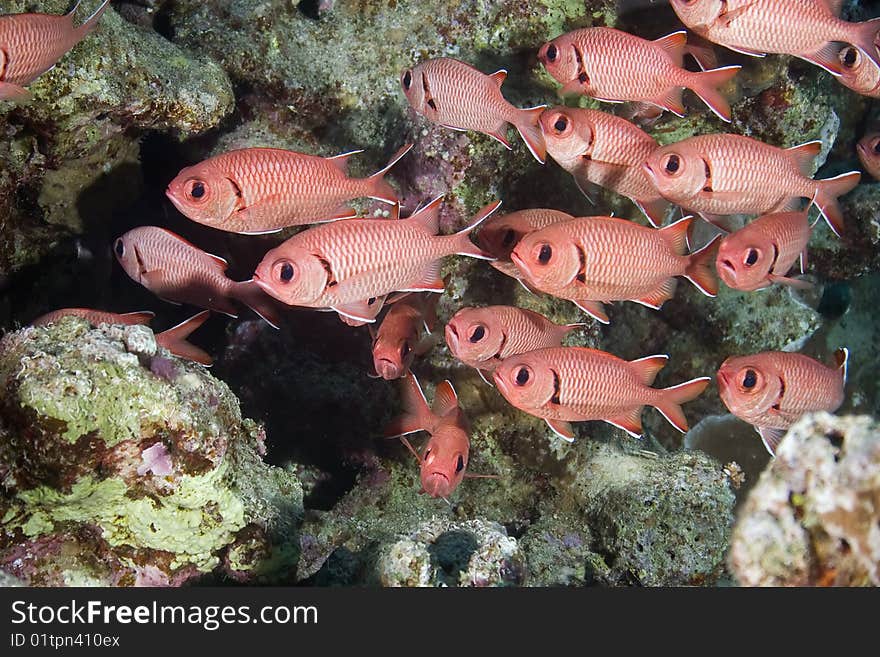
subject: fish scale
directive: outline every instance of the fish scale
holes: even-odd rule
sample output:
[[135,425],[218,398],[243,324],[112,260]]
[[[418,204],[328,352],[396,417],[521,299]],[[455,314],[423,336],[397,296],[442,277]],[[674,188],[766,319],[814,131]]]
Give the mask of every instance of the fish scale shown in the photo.
[[499,325],[507,329],[506,334],[507,339],[503,350],[500,355],[502,359],[514,354],[522,353],[541,348],[558,345],[562,338],[568,331],[569,327],[558,325],[537,313],[523,309],[509,306],[495,306],[489,307],[497,316]]

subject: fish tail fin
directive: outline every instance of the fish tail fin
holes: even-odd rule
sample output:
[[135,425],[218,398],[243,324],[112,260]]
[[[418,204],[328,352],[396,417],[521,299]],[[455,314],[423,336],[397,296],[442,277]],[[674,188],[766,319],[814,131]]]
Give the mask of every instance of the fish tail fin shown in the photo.
[[469,235],[486,219],[496,211],[501,204],[501,200],[497,200],[481,208],[478,212],[465,228],[449,237],[454,241],[452,253],[459,255],[475,257],[480,259],[491,260],[495,259],[492,255],[482,249],[471,241]]
[[701,377],[684,383],[661,390],[662,395],[660,400],[655,406],[660,413],[677,429],[683,433],[688,431],[688,424],[681,405],[698,397],[709,385],[710,377]]
[[693,220],[693,216],[686,216],[663,228],[658,229],[660,236],[669,246],[672,251],[677,255],[681,256],[687,254],[688,244],[688,237]]
[[587,323],[573,323],[571,324],[563,325],[558,327],[558,339],[560,344],[568,334],[576,330],[587,326]]
[[389,424],[385,429],[383,435],[387,438],[393,438],[403,436],[417,431],[429,429],[433,415],[418,381],[412,371],[408,371],[401,381],[401,398],[403,413]]
[[706,296],[713,297],[717,296],[719,285],[718,280],[712,268],[718,250],[720,246],[720,235],[716,235],[709,243],[689,256],[689,261],[684,276],[700,290]]
[[234,292],[234,297],[239,301],[247,306],[274,328],[278,329],[281,322],[277,307],[277,302],[267,294],[252,280],[235,283]]
[[841,209],[836,199],[850,191],[859,183],[861,175],[859,171],[853,171],[828,179],[815,181],[817,186],[814,198],[814,203],[819,209],[832,231],[839,237],[843,231],[844,221]]
[[848,349],[844,347],[836,350],[834,353],[834,360],[837,368],[841,375],[844,385],[846,385],[848,373],[848,364],[850,353]]
[[[75,28],[76,39],[79,41],[93,31],[97,26],[103,14],[110,6],[110,0],[105,0],[79,27]],[[72,21],[80,2],[77,2],[73,9],[68,15]]]
[[156,341],[161,346],[177,356],[208,366],[213,365],[213,358],[205,351],[187,341],[188,336],[202,325],[210,315],[210,310],[205,310],[175,326],[156,335]]
[[731,109],[728,101],[721,93],[718,88],[722,86],[735,77],[741,66],[729,66],[702,72],[694,73],[694,82],[689,88],[720,118],[726,122],[731,122]]
[[367,196],[374,199],[390,204],[395,204],[399,201],[397,193],[384,178],[384,177],[393,166],[414,147],[412,143],[405,145],[397,151],[383,168],[367,178],[368,188]]
[[539,118],[548,105],[543,105],[535,107],[519,110],[517,117],[514,125],[531,153],[539,163],[544,164],[547,156],[545,140],[540,126]]

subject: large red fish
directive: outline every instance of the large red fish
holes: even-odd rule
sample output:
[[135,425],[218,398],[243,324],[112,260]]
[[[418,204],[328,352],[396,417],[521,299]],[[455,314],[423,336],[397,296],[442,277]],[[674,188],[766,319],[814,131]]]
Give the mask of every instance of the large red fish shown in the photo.
[[235,301],[243,303],[276,328],[280,323],[272,302],[253,281],[236,282],[226,276],[227,262],[220,257],[204,252],[174,233],[156,226],[144,226],[129,231],[115,241],[113,249],[119,262],[130,277],[161,298],[171,302],[191,304],[235,317],[238,311]]
[[716,259],[716,271],[723,282],[733,289],[744,291],[753,291],[778,283],[799,287],[810,286],[805,282],[787,277],[789,270],[799,258],[803,274],[807,260],[807,246],[812,230],[808,217],[808,208],[801,212],[779,213],[764,215],[748,224],[741,229],[727,236],[721,241]]
[[717,243],[717,238],[698,251],[687,255],[687,234],[693,218],[687,217],[662,229],[651,228],[618,218],[597,216],[578,218],[550,226],[525,236],[510,256],[531,288],[572,301],[580,308],[602,323],[610,322],[602,303],[629,299],[658,310],[674,294],[677,276],[684,276],[706,295],[715,296],[718,284],[711,269]]
[[432,331],[436,324],[436,306],[439,299],[438,294],[420,293],[410,295],[392,304],[375,333],[372,348],[374,367],[378,376],[386,380],[391,380],[403,377],[409,369],[415,357],[426,348],[422,333]]
[[563,85],[561,94],[580,93],[607,102],[632,101],[651,104],[682,116],[685,111],[682,99],[682,89],[691,89],[717,115],[725,121],[731,121],[731,110],[728,102],[717,89],[734,77],[741,67],[733,66],[701,72],[692,72],[682,67],[687,39],[686,32],[677,32],[652,41],[613,28],[597,27],[576,30],[562,35],[542,46],[537,57],[553,77]]
[[558,325],[536,312],[512,306],[462,307],[449,321],[445,329],[446,341],[451,353],[460,361],[478,370],[484,379],[505,359],[510,356],[547,347],[560,346],[565,335],[584,324]]
[[[206,310],[163,332],[155,334],[157,344],[177,356],[208,366],[213,363],[212,357],[206,352],[187,341],[188,336],[208,319],[210,312]],[[37,318],[30,323],[35,326],[43,326],[56,322],[64,317],[73,316],[84,319],[94,326],[103,324],[120,325],[147,325],[154,318],[154,313],[147,311],[120,314],[84,308],[67,308],[50,312]]]
[[79,1],[68,14],[62,16],[34,13],[0,16],[0,100],[25,100],[31,95],[24,87],[52,68],[61,57],[95,29],[103,13],[109,6],[110,0],[105,0],[98,9],[79,27],[74,26],[75,15],[80,3]]
[[873,43],[880,26],[880,19],[859,23],[849,23],[836,17],[841,4],[841,0],[670,0],[674,10],[685,25],[704,38],[738,52],[755,56],[771,53],[793,55],[817,65],[835,74],[841,73],[837,53],[840,42],[853,44],[880,67],[880,60]]
[[755,427],[769,452],[774,454],[787,429],[806,413],[816,411],[833,412],[843,403],[849,353],[846,348],[835,352],[835,367],[828,367],[814,359],[801,354],[784,352],[765,352],[748,356],[736,356],[726,359],[716,374],[720,397],[731,413]]
[[495,369],[494,378],[500,392],[515,407],[545,420],[553,431],[567,440],[574,440],[571,421],[603,420],[639,438],[642,433],[641,412],[645,405],[655,406],[676,429],[685,433],[689,426],[680,405],[697,398],[708,385],[709,377],[703,377],[664,389],[651,388],[651,384],[668,359],[667,355],[655,355],[628,362],[606,352],[582,347],[555,347],[537,350],[508,358]]
[[442,201],[440,196],[407,219],[392,221],[385,219],[351,219],[317,226],[299,233],[267,253],[255,271],[254,280],[270,295],[287,304],[316,308],[329,308],[358,320],[373,321],[365,300],[393,292],[442,292],[445,287],[439,275],[444,257],[455,254],[487,259],[492,258],[469,240],[469,233],[500,205],[498,201],[483,208],[467,227],[454,235],[439,236],[439,208]]
[[876,180],[880,180],[880,132],[873,131],[865,135],[857,144],[857,150],[858,156],[865,170]]
[[477,236],[477,241],[481,247],[495,258],[490,264],[499,271],[513,278],[520,279],[521,274],[510,260],[510,254],[515,246],[524,235],[553,223],[574,218],[569,214],[551,209],[538,208],[518,211],[507,214],[494,216],[487,219],[481,227]]
[[722,216],[734,214],[762,214],[795,210],[801,198],[810,198],[819,209],[833,231],[840,236],[845,222],[836,198],[850,192],[859,182],[860,172],[852,171],[826,180],[812,180],[812,168],[822,142],[813,141],[788,149],[779,148],[749,137],[731,134],[713,134],[692,137],[658,149],[648,159],[645,167],[660,193],[667,199],[702,215],[713,223],[723,224]]
[[225,231],[246,234],[260,234],[280,231],[285,227],[355,217],[356,213],[347,203],[354,198],[369,197],[391,204],[398,202],[397,194],[383,178],[390,168],[413,147],[409,144],[397,151],[385,167],[368,178],[351,178],[347,175],[348,159],[359,151],[326,158],[286,150],[269,148],[248,148],[224,153],[182,170],[168,186],[166,194],[180,212],[193,221]]
[[[429,407],[416,377],[411,372],[402,380],[402,399],[405,413],[386,429],[385,436],[389,438],[399,437],[419,461],[422,490],[430,496],[436,498],[448,498],[464,478],[469,456],[469,424],[458,404],[458,399],[454,389],[448,379],[436,387],[433,407]],[[418,431],[427,431],[431,436],[421,456],[414,450],[405,436]]]
[[669,203],[660,195],[642,165],[659,145],[652,137],[625,119],[600,111],[585,109],[555,107],[544,111],[541,117],[541,124],[549,154],[560,166],[573,175],[580,188],[585,189],[588,183],[599,185],[631,199],[655,227],[662,225]]
[[509,149],[511,145],[507,138],[507,128],[510,123],[517,129],[533,156],[541,163],[545,162],[546,154],[543,138],[537,124],[539,115],[545,106],[523,109],[516,108],[503,97],[500,88],[507,75],[506,71],[500,70],[490,75],[486,75],[468,64],[451,58],[436,58],[421,63],[401,74],[401,84],[405,95],[411,107],[418,113],[434,122],[453,129],[477,131],[492,137]]
[[840,83],[862,95],[874,98],[880,98],[880,67],[870,58],[866,56],[858,49],[850,45],[845,45],[840,51],[838,57],[841,64],[841,75],[837,78]]

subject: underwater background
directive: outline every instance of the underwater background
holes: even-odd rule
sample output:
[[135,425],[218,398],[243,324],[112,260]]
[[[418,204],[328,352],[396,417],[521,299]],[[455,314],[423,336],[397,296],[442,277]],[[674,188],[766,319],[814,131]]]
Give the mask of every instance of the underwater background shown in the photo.
[[[429,57],[454,56],[487,73],[505,68],[504,96],[517,107],[559,103],[558,86],[537,61],[538,47],[567,30],[610,25],[652,40],[683,27],[666,1],[476,0],[454,2],[307,0],[120,0],[102,17],[99,28],[30,86],[33,102],[0,104],[0,415],[0,582],[45,585],[305,584],[390,586],[880,584],[880,436],[877,426],[880,281],[880,183],[864,172],[858,188],[840,199],[847,228],[839,239],[820,220],[809,244],[808,291],[781,286],[746,294],[723,286],[715,299],[684,283],[659,312],[630,302],[609,305],[611,325],[599,325],[567,301],[532,293],[478,259],[448,258],[438,313],[442,325],[462,306],[508,304],[534,310],[559,323],[587,322],[565,344],[600,348],[628,360],[663,352],[671,357],[655,383],[659,387],[714,373],[727,356],[771,350],[799,351],[829,363],[835,348],[851,350],[846,398],[836,415],[807,415],[787,436],[774,462],[751,426],[729,415],[714,384],[684,408],[692,429],[682,436],[651,408],[643,414],[645,434],[640,441],[603,422],[577,423],[575,443],[566,443],[538,419],[517,410],[450,354],[442,339],[412,365],[431,400],[434,386],[449,378],[472,425],[469,471],[500,478],[465,480],[447,501],[419,494],[419,466],[399,441],[382,439],[382,429],[400,410],[398,383],[374,378],[370,331],[344,325],[335,314],[291,308],[277,331],[249,311],[234,319],[215,314],[190,339],[216,358],[210,370],[163,353],[145,327],[97,327],[72,317],[44,328],[27,328],[33,318],[62,307],[86,307],[121,312],[152,310],[156,332],[177,325],[195,311],[162,301],[127,277],[112,253],[114,238],[139,225],[160,225],[230,262],[230,278],[247,280],[265,253],[299,229],[268,236],[234,235],[196,224],[178,213],[164,192],[180,169],[232,149],[266,145],[325,156],[363,149],[351,162],[353,175],[374,173],[405,142],[416,146],[387,176],[399,190],[404,214],[442,193],[441,233],[457,231],[485,204],[501,198],[503,212],[546,206],[580,216],[604,213],[645,221],[627,198],[598,189],[592,206],[561,166],[537,163],[519,140],[510,152],[486,135],[450,131],[413,113],[400,89],[400,72]],[[689,93],[684,118],[667,113],[645,129],[663,145],[701,134],[733,131],[783,148],[821,139],[817,180],[860,168],[855,143],[880,125],[878,102],[850,91],[818,67],[790,56],[749,57],[715,46],[720,65],[742,64],[738,77],[724,89],[734,112],[726,125]],[[2,13],[70,11],[69,0],[3,0]],[[842,16],[854,22],[880,16],[877,2],[845,2]],[[618,112],[625,110],[581,96],[566,104]],[[78,10],[85,17],[101,3],[92,0]],[[151,461],[159,443],[165,464]]]

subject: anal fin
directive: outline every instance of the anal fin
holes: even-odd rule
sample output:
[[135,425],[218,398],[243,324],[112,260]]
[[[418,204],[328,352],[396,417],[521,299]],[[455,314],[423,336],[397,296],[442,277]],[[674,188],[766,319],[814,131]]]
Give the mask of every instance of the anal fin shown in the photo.
[[575,438],[573,428],[570,422],[564,420],[554,419],[545,419],[546,422],[553,431],[562,438],[569,442],[573,442]]
[[785,434],[785,430],[766,427],[756,427],[756,430],[760,436],[765,447],[770,454],[775,457],[778,446]]
[[629,412],[620,416],[605,419],[607,422],[625,431],[635,438],[641,438],[643,431],[641,419],[642,406],[634,408]]
[[602,303],[602,302],[590,300],[572,300],[576,306],[598,321],[604,324],[609,324],[610,321]]

